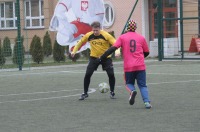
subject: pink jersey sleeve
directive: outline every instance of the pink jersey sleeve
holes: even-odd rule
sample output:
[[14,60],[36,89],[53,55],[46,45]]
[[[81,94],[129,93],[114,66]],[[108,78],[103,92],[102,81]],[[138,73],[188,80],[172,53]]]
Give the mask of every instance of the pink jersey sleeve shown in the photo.
[[116,41],[114,45],[113,46],[118,48],[122,46],[122,41],[120,37],[116,40]]
[[146,39],[143,39],[143,44],[142,49],[143,47],[143,52],[149,52],[148,43],[147,45]]

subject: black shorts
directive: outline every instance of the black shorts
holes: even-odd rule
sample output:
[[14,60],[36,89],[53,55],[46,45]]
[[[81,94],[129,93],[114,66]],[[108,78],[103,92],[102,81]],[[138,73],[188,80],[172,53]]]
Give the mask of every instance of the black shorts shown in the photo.
[[93,70],[97,70],[98,67],[101,63],[102,67],[102,70],[112,69],[113,67],[112,59],[110,58],[106,58],[108,59],[102,60],[100,63],[97,58],[93,57],[90,57],[89,59],[89,63],[87,67],[88,69]]

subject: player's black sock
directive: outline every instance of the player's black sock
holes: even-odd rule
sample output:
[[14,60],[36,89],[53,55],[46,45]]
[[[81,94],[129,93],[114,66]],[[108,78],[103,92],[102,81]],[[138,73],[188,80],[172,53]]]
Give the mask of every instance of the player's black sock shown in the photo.
[[109,69],[108,68],[107,73],[109,78],[110,90],[112,92],[114,92],[115,83],[115,79],[114,72],[113,68]]
[[90,83],[90,78],[85,77],[84,80],[84,93],[87,94],[89,85]]
[[115,76],[113,75],[111,76],[109,76],[110,91],[113,92],[114,92],[115,82]]

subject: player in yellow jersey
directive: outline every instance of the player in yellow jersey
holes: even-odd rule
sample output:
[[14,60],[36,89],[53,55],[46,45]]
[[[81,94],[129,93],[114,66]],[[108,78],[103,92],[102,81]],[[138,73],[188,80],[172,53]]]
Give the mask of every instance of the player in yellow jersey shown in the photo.
[[[97,69],[100,64],[102,65],[102,69],[106,71],[109,79],[110,91],[110,98],[113,99],[115,98],[114,87],[115,89],[115,78],[113,66],[111,56],[108,56],[107,59],[104,60],[100,62],[99,56],[100,57],[102,56],[105,51],[115,43],[116,39],[107,32],[103,30],[101,30],[101,26],[99,22],[94,22],[91,24],[92,30],[92,31],[85,34],[81,39],[75,46],[71,54],[72,57],[75,57],[74,56],[80,47],[87,42],[91,43],[90,44],[90,55],[89,62],[87,67],[86,72],[84,79],[84,92],[79,99],[79,100],[83,100],[88,97],[88,90],[90,82],[90,79],[94,71],[97,70]],[[120,51],[118,50],[117,49],[116,54],[120,54]]]

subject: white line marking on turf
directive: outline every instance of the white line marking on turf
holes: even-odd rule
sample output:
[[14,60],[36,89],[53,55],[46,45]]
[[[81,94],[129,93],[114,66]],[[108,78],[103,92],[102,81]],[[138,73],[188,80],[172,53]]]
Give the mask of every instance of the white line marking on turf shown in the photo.
[[189,76],[193,76],[194,75],[199,76],[200,74],[181,74],[167,73],[148,73],[146,74],[157,75],[173,75],[177,76],[175,75],[180,76],[184,76],[188,75]]
[[5,77],[14,76],[18,76],[31,75],[40,75],[51,74],[64,73],[85,73],[85,71],[81,72],[80,70],[76,71],[60,71],[50,72],[46,72],[32,73],[22,73],[18,74],[4,75],[0,75],[0,76]]
[[[77,74],[84,73],[85,75],[85,70],[83,71],[77,70],[79,71],[62,71],[48,72],[33,73],[24,73],[18,74],[4,75],[0,75],[2,77],[7,77],[18,76],[33,75],[44,75],[51,74],[66,73],[72,73]],[[100,71],[102,72],[98,71],[100,72],[96,71],[94,72],[97,73],[107,73],[104,71]],[[115,72],[116,75],[118,73],[123,74],[123,72]]]
[[[21,102],[36,101],[44,100],[57,99],[71,97],[75,96],[79,96],[82,94],[73,94],[75,95],[61,96],[56,97],[42,98],[32,99],[28,100],[24,100],[10,101],[0,102],[0,104],[3,103],[8,103]],[[179,81],[167,82],[151,83],[147,83],[147,85],[153,85],[166,84],[179,83],[194,82],[199,82],[200,80],[187,80],[183,81]],[[61,91],[56,91],[42,92],[26,93],[16,94],[0,95],[1,96],[6,96],[17,95],[30,94],[45,93],[57,92],[64,91],[71,91],[69,90],[59,90]],[[90,88],[90,91],[87,93],[93,93],[97,90],[94,88]],[[115,86],[118,87],[124,87],[122,86]],[[76,90],[81,90],[79,89],[73,89]]]
[[32,99],[28,100],[24,100],[10,101],[0,102],[1,103],[8,103],[21,102],[35,101],[44,100],[57,99],[63,98],[75,96],[78,96],[82,94],[75,94],[75,95],[61,96],[56,97],[42,98]]
[[[165,82],[151,83],[147,83],[147,85],[153,85],[166,84],[180,83],[194,82],[200,82],[200,80],[186,80],[184,81],[177,81],[169,82]],[[124,86],[115,86],[118,87],[126,87]]]
[[64,90],[54,91],[40,92],[26,93],[13,94],[1,95],[0,94],[0,98],[2,96],[11,96],[24,95],[29,95],[38,94],[51,93],[61,92],[66,91],[73,91],[82,90],[80,89],[75,89],[71,90]]
[[164,65],[148,65],[148,67],[154,66],[153,67],[155,66],[156,67],[163,67],[172,66],[173,67],[178,65],[170,64],[166,64]]
[[193,82],[199,82],[200,80],[187,80],[185,81],[176,81],[170,82],[166,82],[152,83],[147,83],[147,85],[151,85],[164,84],[168,84],[172,83],[170,84],[175,83],[180,83]]
[[[72,70],[68,71],[62,71],[46,72],[30,73],[22,73],[16,74],[4,75],[0,75],[0,77],[6,77],[19,76],[34,75],[42,75],[53,74],[64,73],[68,73],[77,74],[84,73],[85,75],[85,70],[82,71],[78,70]],[[180,76],[191,76],[196,75],[194,76],[199,76],[200,74],[182,74],[166,73],[148,73],[147,71],[147,74],[156,75],[172,75],[177,76],[175,75]],[[104,71],[95,71],[96,74],[103,74],[106,72]],[[124,72],[122,71],[118,71],[120,72],[115,71],[115,74],[124,74]]]
[[[70,97],[76,96],[80,96],[82,94],[74,94],[74,95],[60,96],[56,97],[42,98],[32,99],[26,100],[22,100],[12,101],[8,101],[0,102],[0,104],[5,103],[11,103],[20,102],[24,102],[37,101],[44,100],[57,99],[65,98]],[[93,88],[88,89],[91,90],[87,93],[94,93],[96,90]]]

